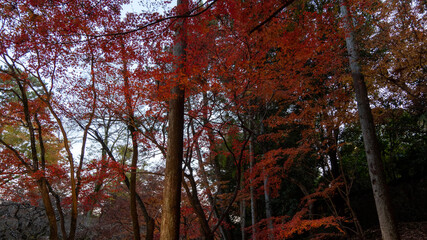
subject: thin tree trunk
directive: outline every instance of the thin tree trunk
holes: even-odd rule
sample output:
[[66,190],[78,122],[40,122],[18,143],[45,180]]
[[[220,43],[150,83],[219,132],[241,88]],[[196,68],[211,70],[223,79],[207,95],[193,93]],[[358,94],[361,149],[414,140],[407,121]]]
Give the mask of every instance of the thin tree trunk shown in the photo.
[[[240,215],[241,239],[244,240],[246,239],[246,233],[245,229],[246,225],[246,202],[243,196],[240,202]],[[240,191],[243,192],[244,188],[244,166],[241,166],[241,180],[240,178],[241,184]]]
[[[50,104],[49,100],[46,100],[47,107],[48,107],[52,115],[55,119],[58,124],[60,130],[63,137],[63,141],[64,147],[67,153],[67,159],[70,165],[70,171],[71,193],[71,198],[72,202],[71,204],[71,208],[70,227],[68,240],[73,240],[75,237],[77,222],[78,215],[77,206],[78,202],[77,197],[76,187],[75,170],[73,158],[66,131],[62,123],[62,121],[54,110],[52,105]],[[43,82],[39,81],[43,84]]]
[[[140,240],[140,231],[138,217],[136,201],[136,174],[138,158],[138,146],[136,133],[134,112],[133,109],[131,97],[131,91],[130,87],[126,60],[123,60],[124,87],[124,91],[126,103],[126,107],[128,116],[127,125],[131,136],[132,142],[132,156],[131,165],[130,188],[130,210],[132,222],[133,231],[135,240]],[[121,47],[124,48],[124,46]]]
[[[298,187],[307,199],[309,203],[312,197],[308,197],[310,194],[306,187],[300,182],[295,179],[291,177],[287,178],[293,183],[298,186]],[[308,211],[309,219],[313,219],[313,203],[310,203],[308,206]]]
[[264,188],[264,194],[265,204],[267,223],[268,231],[268,235],[269,239],[274,239],[273,227],[272,216],[271,203],[269,194],[268,189],[268,177],[265,173],[264,176],[263,180]]
[[331,129],[326,129],[327,133],[329,145],[328,154],[330,162],[331,168],[332,179],[337,179],[340,175],[340,166],[337,155],[338,137],[338,128],[335,128]]
[[91,61],[91,72],[92,88],[93,100],[92,105],[92,109],[89,118],[88,123],[87,123],[83,133],[81,151],[80,158],[78,166],[76,173],[76,179],[77,179],[75,192],[76,198],[77,200],[79,195],[81,187],[81,171],[83,167],[83,165],[85,153],[87,138],[89,129],[92,123],[93,119],[95,115],[97,96],[95,88],[95,79],[94,64],[94,60],[92,56]]
[[392,213],[392,209],[387,188],[381,157],[372,114],[369,103],[368,95],[363,74],[362,74],[358,63],[359,59],[356,48],[356,44],[354,38],[354,33],[351,26],[351,20],[348,14],[346,4],[344,0],[341,1],[341,10],[344,19],[343,21],[346,32],[346,43],[349,56],[350,65],[356,97],[360,122],[362,131],[364,144],[368,165],[372,188],[381,230],[382,236],[384,240],[398,240],[399,236],[397,231],[397,227]]
[[241,230],[241,234],[242,240],[245,240],[245,230],[246,214],[245,208],[246,206],[245,201],[243,198],[240,202],[240,220]]
[[[181,87],[177,80],[171,91],[171,98],[169,102],[169,116],[168,136],[167,151],[165,175],[162,210],[160,240],[175,240],[179,239],[181,190],[182,172],[183,144],[184,112],[185,92],[182,85]],[[186,55],[185,51],[186,45],[186,28],[185,19],[181,19],[178,23],[178,28],[177,40],[174,49],[174,54],[178,59],[179,63],[177,67],[177,72],[184,74],[185,63]],[[181,13],[186,12],[188,5],[188,0],[178,0],[177,3],[178,8],[181,8]],[[175,77],[178,78],[179,74]]]
[[[34,172],[39,170],[39,161],[37,151],[35,133],[35,129],[34,129],[28,102],[26,86],[21,84],[18,80],[16,80],[22,95],[22,100],[25,120],[27,124],[30,136],[31,157],[33,162],[33,170]],[[50,239],[56,240],[58,237],[57,226],[55,214],[50,198],[48,189],[46,185],[46,179],[43,177],[39,179],[38,178],[37,182],[42,198],[43,203],[45,208],[45,212],[48,218],[49,223],[50,235]],[[41,130],[40,128],[40,133],[39,140],[42,141]],[[42,151],[44,151],[44,146],[40,141]],[[37,116],[35,116],[36,122],[39,124]],[[44,164],[42,164],[42,168],[45,168]],[[44,152],[42,154],[44,158]]]
[[62,210],[61,201],[60,197],[59,196],[53,189],[47,181],[46,184],[48,188],[50,193],[54,196],[57,210],[60,218],[60,226],[62,237],[62,239],[68,239],[67,234],[65,226],[65,222],[64,211]]
[[[218,162],[210,155],[208,158],[213,168],[215,173],[214,177],[216,182],[221,182],[220,167]],[[203,111],[203,122],[204,126],[208,126],[209,121],[208,120],[208,112],[207,108],[209,104],[208,97],[206,91],[203,94],[203,101],[205,108]],[[213,208],[214,214],[217,219],[221,218],[223,214],[217,206],[216,201],[216,196],[215,198],[211,192],[211,204]],[[225,229],[221,223],[218,227],[223,238],[223,240],[228,240],[233,238],[230,230],[226,228]],[[212,150],[215,143],[213,136],[214,136],[214,132],[211,128],[207,128],[207,133],[210,144],[210,149]],[[228,217],[227,216],[224,220],[227,225],[232,225]],[[222,189],[220,186],[217,191],[217,194],[222,194]],[[199,154],[201,160],[201,153],[200,155]]]
[[131,213],[132,223],[134,234],[134,238],[135,240],[139,240],[140,238],[140,233],[138,217],[136,201],[136,173],[138,157],[138,146],[136,138],[136,133],[135,129],[131,126],[129,126],[129,130],[132,137],[132,144],[133,148],[132,157],[131,167],[130,188],[130,207]]
[[49,192],[46,182],[46,178],[41,178],[41,179],[37,181],[40,191],[45,209],[45,211],[49,221],[49,227],[50,231],[49,238],[51,240],[55,240],[59,239],[58,236],[57,229],[57,225],[55,213],[50,199]]
[[[214,177],[216,178],[216,182],[222,182],[223,180],[221,176],[221,168],[219,163],[217,159],[212,159],[212,166],[214,170]],[[223,217],[224,213],[223,209],[220,210],[217,206],[216,208],[218,213],[218,219],[223,218],[223,221],[228,225],[232,225],[228,216]],[[224,240],[231,239],[233,238],[231,233],[229,229],[221,227],[223,226],[219,224],[220,229],[222,229]],[[220,195],[224,193],[221,184],[219,184],[217,188],[217,190],[216,195]],[[214,144],[214,139],[210,137],[210,142]],[[208,135],[213,136],[213,133],[209,133]],[[221,203],[218,205],[222,205],[225,203]],[[223,201],[225,200],[221,200],[219,201]]]
[[[342,175],[345,183],[345,176],[341,173],[340,169],[340,165],[338,158],[337,145],[338,147],[338,128],[327,128],[326,132],[328,144],[327,155],[329,158],[331,178],[331,182],[337,179]],[[344,198],[337,194],[331,197],[331,201],[336,211],[336,216],[343,216],[345,213],[345,205]],[[338,190],[341,191],[341,187],[338,187]]]
[[185,181],[183,181],[183,185],[186,191],[187,195],[188,198],[197,216],[201,229],[201,230],[203,237],[202,239],[207,240],[213,240],[214,236],[210,229],[209,224],[203,209],[197,195],[197,188],[196,183],[192,174],[192,170],[190,170],[190,174],[186,175],[189,180],[192,191],[191,189],[191,192]]
[[[197,156],[200,170],[201,174],[201,179],[205,188],[208,199],[209,202],[212,208],[213,213],[216,218],[219,218],[219,215],[218,210],[215,204],[214,198],[210,189],[207,174],[204,166],[203,159],[198,141],[198,139],[196,139],[195,145],[195,149]],[[219,227],[221,235],[222,235],[224,240],[227,240],[227,237],[222,226],[220,225]],[[195,132],[193,121],[190,122],[191,126],[193,136]],[[204,95],[204,100],[205,98],[205,93]],[[207,122],[207,118],[205,118],[206,120]]]
[[[60,217],[60,225],[62,236],[63,239],[67,239],[67,235],[65,227],[65,221],[63,211],[60,203],[60,199],[59,195],[54,192],[49,183],[44,177],[40,182],[41,184],[45,184],[48,191],[49,192],[54,196],[57,209],[58,213]],[[38,134],[38,138],[40,149],[41,167],[44,172],[46,169],[46,151],[45,149],[42,131],[42,126],[38,118],[38,114],[36,112],[35,117],[35,121],[37,125]],[[50,203],[51,201],[49,195],[50,194],[42,193],[43,196],[43,194],[49,198],[47,203],[48,205],[50,200]],[[52,206],[52,209],[53,209],[53,204],[51,202]],[[55,219],[55,226],[56,224],[56,217]],[[49,216],[50,219],[53,216]],[[50,210],[48,211],[54,211]],[[53,215],[54,217],[54,212]]]
[[250,138],[249,147],[250,167],[250,175],[251,173],[250,180],[250,191],[251,209],[251,213],[252,233],[252,239],[255,240],[256,240],[256,228],[255,226],[256,222],[255,207],[255,203],[254,188],[252,184],[252,176],[254,160],[253,142],[253,138],[251,136]]
[[[264,167],[263,170],[263,177],[264,193],[265,205],[267,222],[268,232],[268,236],[270,240],[274,239],[274,228],[272,220],[272,215],[271,202],[269,193],[268,188],[268,175]],[[261,130],[260,134],[264,134],[265,133],[264,126],[262,119],[261,118],[260,130]],[[267,150],[264,144],[263,150],[264,154]]]
[[[242,240],[245,240],[246,238],[246,233],[245,229],[246,225],[246,202],[244,198],[243,197],[240,203],[240,221],[241,227],[241,236]],[[240,191],[243,192],[244,186],[244,168],[242,165],[242,168],[241,173],[242,171],[241,178],[241,187]]]
[[[154,232],[155,224],[154,219],[149,215],[146,207],[140,196],[136,193],[136,200],[141,209],[147,225],[146,240],[152,240],[154,236]],[[102,148],[112,161],[117,162],[118,162],[115,158],[111,151],[106,144],[100,135],[97,131],[92,130],[93,134],[90,135],[99,142],[102,146]],[[123,171],[122,173],[122,177],[123,175],[125,185],[126,185],[130,192],[130,182],[128,177]],[[83,126],[79,124],[81,128]]]

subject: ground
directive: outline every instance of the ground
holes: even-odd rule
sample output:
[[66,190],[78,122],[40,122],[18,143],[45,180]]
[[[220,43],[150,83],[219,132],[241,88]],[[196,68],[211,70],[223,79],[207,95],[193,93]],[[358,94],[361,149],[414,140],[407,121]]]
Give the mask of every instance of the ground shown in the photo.
[[[407,223],[399,223],[398,230],[401,237],[401,240],[427,240],[427,222],[409,222]],[[373,228],[365,231],[365,236],[367,240],[381,240],[381,236],[380,229],[378,228]]]

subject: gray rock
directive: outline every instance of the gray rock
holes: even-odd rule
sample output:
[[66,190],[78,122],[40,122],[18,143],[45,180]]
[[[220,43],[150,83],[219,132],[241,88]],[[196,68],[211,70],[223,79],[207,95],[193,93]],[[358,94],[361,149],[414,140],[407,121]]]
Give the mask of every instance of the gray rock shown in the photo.
[[49,235],[48,224],[47,220],[44,213],[44,209],[39,207],[32,206],[28,204],[16,203],[12,202],[0,201],[0,239],[6,239],[10,240],[17,239],[40,239],[40,237]]

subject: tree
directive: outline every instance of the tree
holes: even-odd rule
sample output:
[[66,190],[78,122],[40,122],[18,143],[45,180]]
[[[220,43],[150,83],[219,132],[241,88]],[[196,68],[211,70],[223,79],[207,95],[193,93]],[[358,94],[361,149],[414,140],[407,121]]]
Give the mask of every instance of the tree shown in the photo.
[[[1,145],[4,146],[3,155],[5,152],[10,165],[15,167],[21,175],[26,173],[31,177],[25,181],[31,181],[25,184],[29,187],[34,184],[38,187],[49,222],[50,234],[50,239],[58,239],[57,224],[52,202],[50,198],[51,186],[49,179],[51,174],[58,162],[47,157],[47,154],[53,150],[45,148],[50,146],[47,140],[49,137],[48,132],[54,129],[48,113],[48,108],[44,102],[38,98],[37,80],[9,64],[9,69],[1,70],[2,86],[2,94],[9,95],[4,101],[5,106],[2,110],[5,117],[2,121],[2,126],[0,140]],[[18,139],[18,141],[11,141],[3,137],[8,135],[7,126],[12,127],[21,128],[29,134],[23,139]],[[30,150],[20,148],[21,142],[26,142]],[[24,167],[25,171],[20,170]],[[30,94],[30,88],[33,94]]]
[[351,25],[351,19],[348,12],[346,3],[344,1],[341,5],[341,10],[343,14],[344,22],[344,26],[346,30],[346,43],[349,56],[350,65],[356,97],[360,122],[363,135],[364,144],[370,175],[372,188],[374,195],[376,206],[381,228],[382,235],[384,239],[399,239],[399,235],[397,231],[397,226],[394,219],[392,207],[390,202],[388,190],[382,162],[380,150],[375,130],[375,127],[373,118],[369,103],[368,95],[363,75],[361,71],[354,35]]
[[409,106],[414,113],[421,115],[426,112],[424,91],[426,92],[426,84],[423,80],[426,71],[425,66],[426,60],[424,34],[423,24],[425,16],[425,10],[420,1],[399,1],[388,1],[371,7],[369,17],[366,21],[369,23],[361,26],[356,37],[360,46],[361,56],[363,59],[368,61],[366,66],[375,66],[375,68],[369,68],[362,66],[362,68],[369,80],[379,87],[385,87],[395,99],[399,99],[405,105]]
[[[178,32],[173,52],[177,59],[175,70],[177,74],[171,89],[171,97],[169,101],[169,115],[168,138],[164,188],[161,227],[161,234],[160,239],[179,239],[180,213],[181,185],[182,177],[183,139],[184,117],[185,88],[180,82],[180,78],[188,77],[186,74],[186,40],[187,36],[186,25],[186,20],[184,19],[177,24]],[[188,11],[188,1],[184,0],[177,0],[178,13],[181,14]]]
[[[7,70],[2,71],[0,116],[1,164],[3,191],[13,197],[23,193],[32,198],[50,200],[51,238],[59,238],[55,214],[60,216],[62,237],[72,239],[79,237],[79,216],[88,215],[99,220],[91,229],[115,229],[117,237],[139,239],[145,230],[145,239],[214,238],[233,239],[240,235],[257,239],[339,236],[351,234],[354,229],[363,236],[357,217],[361,201],[350,193],[350,189],[360,192],[367,189],[368,167],[378,168],[378,151],[370,157],[371,149],[378,150],[373,118],[378,126],[388,178],[398,183],[404,178],[419,178],[423,172],[419,152],[413,148],[425,146],[425,130],[423,32],[423,5],[419,2],[392,1],[388,2],[362,1],[357,9],[339,19],[340,6],[331,1],[234,0],[197,2],[181,0],[173,10],[162,13],[146,10],[136,13],[124,13],[122,9],[128,1],[71,1],[63,2],[18,0],[0,2],[0,56]],[[361,134],[354,120],[356,110],[347,63],[348,54],[362,125],[369,166],[360,163],[363,158]],[[421,167],[415,171],[403,164],[402,159],[412,159],[411,163]],[[19,180],[23,183],[19,193],[11,193],[11,189]],[[156,154],[158,163],[147,166],[145,160]],[[80,155],[74,158],[72,148],[81,142]],[[367,101],[368,89],[372,96],[373,115]],[[69,230],[64,226],[67,213],[71,216]],[[153,7],[166,7],[167,1],[158,1]],[[409,128],[402,123],[406,120],[420,127]],[[380,181],[374,175],[372,183]],[[347,220],[355,221],[354,228]],[[107,234],[97,233],[101,239]],[[57,136],[48,132],[60,132]]]

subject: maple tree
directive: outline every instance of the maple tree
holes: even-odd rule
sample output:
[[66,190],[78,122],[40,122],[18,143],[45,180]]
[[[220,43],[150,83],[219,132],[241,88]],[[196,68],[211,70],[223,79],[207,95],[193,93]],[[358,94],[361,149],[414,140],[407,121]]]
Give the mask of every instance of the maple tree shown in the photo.
[[[15,200],[28,198],[35,204],[41,197],[49,222],[51,239],[78,239],[78,224],[85,224],[85,215],[100,220],[91,227],[98,238],[120,237],[138,239],[176,239],[180,238],[233,239],[238,235],[245,239],[283,239],[301,235],[309,237],[346,237],[354,232],[363,237],[362,223],[353,192],[365,188],[367,173],[371,173],[374,192],[385,188],[388,172],[402,155],[418,154],[413,146],[424,146],[425,118],[424,95],[425,55],[423,19],[425,9],[420,1],[349,1],[348,5],[333,1],[261,1],[213,0],[204,2],[178,1],[176,7],[162,13],[148,10],[124,13],[123,7],[130,1],[5,1],[1,2],[0,54],[1,58],[0,117],[1,194]],[[376,181],[372,163],[379,164],[381,153],[385,158],[386,175]],[[379,212],[384,238],[397,239],[396,227],[386,228]],[[417,139],[392,138],[392,126]],[[409,119],[422,127],[407,128],[395,115],[403,111],[402,119]],[[168,1],[157,1],[153,8],[168,8]],[[361,148],[367,149],[368,166],[361,161],[365,156]],[[54,217],[57,212],[60,217],[60,234]],[[383,202],[377,202],[377,209],[390,208]],[[356,114],[361,117],[362,129],[357,128]],[[153,155],[160,166],[147,162]],[[17,184],[22,184],[18,193],[11,192]],[[376,142],[374,127],[380,128]],[[422,174],[406,173],[402,176],[417,176]],[[372,131],[366,136],[367,123]],[[403,141],[405,146],[392,149]],[[363,73],[368,87],[363,87]],[[64,226],[68,215],[70,226]],[[369,157],[372,150],[377,159]],[[375,106],[371,114],[369,104]],[[359,141],[363,133],[364,145]],[[392,179],[400,181],[399,174]]]
[[[2,115],[7,117],[2,119],[2,125],[0,142],[2,146],[2,154],[5,159],[9,159],[10,169],[11,170],[9,179],[2,179],[6,184],[13,179],[13,175],[30,175],[29,179],[23,179],[26,184],[31,196],[36,185],[39,188],[49,221],[49,225],[51,233],[50,238],[57,239],[57,230],[54,212],[53,205],[49,197],[49,193],[47,177],[45,172],[47,169],[45,142],[43,139],[44,131],[40,122],[40,118],[48,122],[42,126],[47,128],[49,124],[49,118],[46,109],[42,102],[37,99],[29,98],[29,77],[16,69],[7,69],[2,71],[2,91],[9,92],[9,96],[2,108]],[[11,127],[24,130],[28,135],[19,136],[14,142],[12,138],[5,139],[11,132],[7,131]],[[22,143],[31,149],[30,150],[20,147]]]

